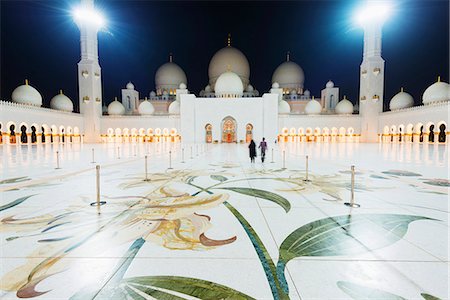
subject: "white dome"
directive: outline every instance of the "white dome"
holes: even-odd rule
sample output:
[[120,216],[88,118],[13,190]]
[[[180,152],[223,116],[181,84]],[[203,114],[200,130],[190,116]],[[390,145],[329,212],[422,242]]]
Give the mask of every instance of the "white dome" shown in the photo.
[[150,93],[150,97],[156,97],[156,92],[155,91],[151,91]]
[[414,106],[414,100],[412,96],[408,93],[404,92],[402,87],[400,92],[393,96],[391,100],[390,99],[389,107],[391,111],[401,109],[408,108]]
[[305,109],[305,113],[309,115],[316,114],[320,114],[322,110],[322,107],[320,103],[316,100],[312,99],[306,104]]
[[123,115],[125,112],[125,108],[121,102],[117,101],[117,98],[116,100],[109,104],[108,107],[108,114],[111,115]]
[[27,79],[25,84],[18,87],[14,90],[11,97],[13,102],[19,103],[22,104],[26,104],[36,106],[42,106],[42,97],[40,93],[33,87],[29,85]]
[[208,93],[211,92],[211,86],[209,85],[207,85],[204,90],[204,91]]
[[286,61],[277,67],[273,74],[272,79],[272,83],[277,82],[281,88],[294,89],[299,89],[303,88],[304,82],[304,73],[302,69],[299,65],[294,62],[290,61]]
[[272,88],[277,89],[280,87],[279,83],[277,82],[273,82],[272,84]]
[[187,83],[187,78],[185,72],[176,64],[172,62],[168,62],[159,67],[155,75],[155,85],[157,90],[173,89],[177,89],[181,83]]
[[216,82],[215,91],[216,97],[241,97],[243,94],[243,90],[244,90],[242,81],[239,76],[235,72],[227,71],[219,76]]
[[245,90],[247,91],[245,92],[253,92],[254,91],[254,87],[250,84],[248,84]]
[[215,84],[218,79],[220,75],[230,70],[238,75],[242,81],[243,85],[245,87],[249,84],[250,69],[248,61],[244,54],[239,50],[231,46],[226,47],[221,49],[215,53],[211,60],[209,64],[208,72],[209,76],[209,82],[211,86],[215,88]]
[[428,104],[436,102],[449,101],[450,97],[450,87],[449,83],[441,82],[439,78],[438,81],[433,84],[426,89],[422,96],[423,104]]
[[151,102],[150,102],[146,99],[142,102],[141,102],[138,108],[138,110],[139,114],[144,115],[150,115],[154,113],[154,108]]
[[50,108],[57,110],[69,112],[72,112],[73,110],[73,104],[71,100],[65,95],[64,95],[61,90],[60,93],[52,98],[50,102]]
[[338,103],[335,108],[335,112],[338,114],[352,114],[354,109],[352,103],[344,97],[344,99],[343,99],[339,102]]
[[180,83],[179,88],[180,89],[187,89],[187,85],[184,83]]
[[180,105],[179,101],[173,101],[169,106],[168,110],[169,114],[180,114]]
[[135,87],[133,83],[129,82],[128,82],[126,86],[126,89],[133,90],[135,89]]
[[281,114],[288,114],[292,111],[291,110],[289,103],[283,100],[280,100],[278,104],[278,113]]
[[326,88],[333,88],[334,86],[334,82],[330,80],[326,83]]
[[105,103],[104,103],[102,107],[102,114],[106,114],[108,111],[108,109]]
[[305,90],[304,92],[304,96],[309,97],[310,97],[310,91],[309,90]]
[[297,90],[294,89],[290,91],[290,94],[293,95],[297,95]]

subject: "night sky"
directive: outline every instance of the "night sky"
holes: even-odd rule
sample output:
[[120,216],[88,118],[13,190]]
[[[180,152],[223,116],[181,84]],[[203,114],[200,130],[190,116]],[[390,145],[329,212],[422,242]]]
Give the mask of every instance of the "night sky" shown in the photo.
[[[345,94],[354,104],[358,98],[359,80],[359,66],[362,59],[363,31],[354,24],[352,15],[359,1],[291,1],[287,2],[271,1],[212,2],[138,1],[104,1],[96,1],[108,20],[108,31],[99,33],[99,52],[103,78],[103,100],[108,104],[116,96],[120,96],[120,91],[130,79],[144,98],[154,87],[154,74],[159,66],[168,61],[168,53],[173,52],[175,62],[183,68],[188,78],[188,88],[197,94],[208,82],[208,64],[215,52],[226,45],[227,33],[232,33],[232,44],[246,55],[250,64],[250,83],[261,92],[270,90],[272,74],[276,67],[285,60],[287,50],[291,52],[291,59],[299,64],[305,72],[305,87],[318,97],[325,83],[331,78],[340,89],[341,98]],[[77,65],[80,56],[79,43],[79,32],[70,15],[71,8],[77,5],[78,1],[1,1],[1,77],[0,96],[2,100],[10,100],[13,89],[27,80],[43,94],[44,105],[48,106],[51,98],[61,89],[74,101],[78,111],[77,82]],[[444,0],[440,1],[429,0],[425,1],[395,1],[395,10],[383,29],[383,57],[386,61],[385,90],[385,106],[402,85],[420,104],[422,92],[436,80],[438,74],[445,82],[449,81],[449,2]]]

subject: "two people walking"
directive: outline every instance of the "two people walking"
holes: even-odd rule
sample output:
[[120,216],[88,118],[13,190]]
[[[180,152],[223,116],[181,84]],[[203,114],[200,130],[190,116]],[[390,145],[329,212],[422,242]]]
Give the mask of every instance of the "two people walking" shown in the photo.
[[[249,155],[252,163],[256,162],[255,161],[256,153],[256,145],[252,138],[252,140],[249,145]],[[266,149],[267,151],[267,143],[265,140],[265,138],[263,138],[258,147],[259,148],[261,149],[261,160],[264,164]]]

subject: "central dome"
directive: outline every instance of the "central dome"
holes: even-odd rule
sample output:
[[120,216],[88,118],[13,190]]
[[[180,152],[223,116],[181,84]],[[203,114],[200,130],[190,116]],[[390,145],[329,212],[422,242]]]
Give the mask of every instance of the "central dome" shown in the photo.
[[277,82],[281,88],[291,90],[298,90],[303,89],[304,83],[304,73],[301,67],[297,63],[288,60],[279,65],[274,72],[272,78],[272,83]]
[[242,97],[244,89],[243,84],[240,77],[236,73],[228,71],[219,76],[216,82],[215,91],[216,97],[229,97],[231,98]]
[[230,69],[239,76],[245,88],[249,83],[250,69],[248,61],[245,55],[239,50],[229,45],[215,53],[210,62],[208,70],[209,78],[209,83],[211,87],[215,90],[215,84],[220,75],[226,72]]
[[156,72],[155,77],[155,84],[158,96],[159,95],[163,94],[164,91],[168,91],[170,94],[174,94],[178,88],[181,83],[187,83],[187,78],[185,72],[177,64],[172,61],[172,56],[170,56],[170,61],[160,66]]

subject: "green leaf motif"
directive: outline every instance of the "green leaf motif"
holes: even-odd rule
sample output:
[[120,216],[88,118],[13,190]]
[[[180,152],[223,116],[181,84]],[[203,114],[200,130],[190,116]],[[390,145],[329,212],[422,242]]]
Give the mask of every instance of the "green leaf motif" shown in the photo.
[[386,300],[407,300],[400,296],[384,291],[367,287],[349,282],[344,281],[340,281],[336,283],[340,289],[352,298],[356,300],[364,299],[367,300],[377,300],[381,299]]
[[281,206],[285,211],[285,212],[289,212],[289,211],[291,207],[290,202],[285,198],[279,195],[272,192],[262,190],[258,189],[241,187],[223,187],[218,189],[227,190],[228,190],[245,195],[256,197],[270,201],[275,203]]
[[29,198],[35,195],[30,195],[28,196],[22,197],[15,200],[11,202],[4,205],[0,206],[0,211],[6,210],[13,207],[18,205],[25,201]]
[[426,300],[442,300],[439,298],[426,293],[421,293],[421,296]]
[[229,180],[224,176],[220,175],[211,175],[210,177],[214,180],[216,180],[222,182]]
[[5,179],[0,181],[0,185],[13,183],[17,183],[32,180],[26,176],[24,176],[22,177],[13,178]]
[[278,278],[286,283],[284,273],[286,264],[291,260],[297,257],[306,256],[328,256],[351,255],[364,253],[391,245],[401,239],[406,233],[410,223],[417,220],[433,220],[422,216],[387,214],[363,214],[359,215],[348,215],[326,218],[314,221],[303,226],[297,229],[288,236],[280,246],[278,263],[277,268]]
[[246,295],[229,287],[212,282],[200,279],[174,276],[149,276],[145,277],[138,277],[124,280],[127,285],[145,293],[148,287],[151,290],[155,288],[171,291],[194,297],[201,299],[254,299]]

